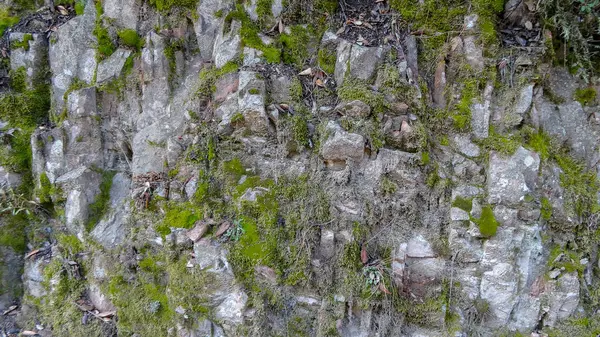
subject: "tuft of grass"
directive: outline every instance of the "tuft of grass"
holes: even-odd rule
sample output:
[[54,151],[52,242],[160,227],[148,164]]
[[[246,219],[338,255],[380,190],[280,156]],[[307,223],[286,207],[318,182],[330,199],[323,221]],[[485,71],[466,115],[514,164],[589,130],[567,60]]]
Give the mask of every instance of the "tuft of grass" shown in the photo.
[[382,113],[386,107],[386,103],[383,94],[372,90],[366,82],[358,79],[351,78],[347,78],[338,90],[338,95],[342,101],[348,101],[359,100],[369,105],[373,109],[375,113]]
[[540,155],[541,160],[547,160],[551,157],[552,153],[552,141],[551,137],[547,134],[541,131],[537,132],[528,134],[528,140],[526,146],[528,147]]
[[279,63],[281,59],[281,50],[273,46],[267,46],[260,38],[258,34],[260,30],[257,24],[250,19],[245,11],[243,5],[237,3],[236,10],[229,13],[228,14],[225,19],[226,31],[233,20],[237,20],[241,22],[242,26],[240,30],[240,34],[243,45],[252,48],[262,51],[265,58],[268,63]]
[[588,216],[599,211],[597,196],[600,186],[597,179],[596,174],[592,171],[586,169],[584,164],[564,154],[556,154],[554,157],[562,171],[560,178],[561,185],[564,189],[565,193],[564,197],[567,206],[571,208],[574,214],[579,217]]
[[318,52],[318,62],[319,66],[325,73],[329,74],[333,74],[335,70],[336,59],[336,55],[335,51],[330,50],[326,48],[321,48]]
[[282,47],[281,52],[281,57],[284,63],[294,65],[301,68],[309,56],[307,47],[310,41],[310,36],[315,34],[314,32],[310,32],[310,28],[305,28],[300,25],[291,26],[291,34],[281,34],[279,38]]
[[79,16],[84,14],[85,7],[86,3],[85,0],[80,0],[75,3],[75,9],[76,15],[78,15]]

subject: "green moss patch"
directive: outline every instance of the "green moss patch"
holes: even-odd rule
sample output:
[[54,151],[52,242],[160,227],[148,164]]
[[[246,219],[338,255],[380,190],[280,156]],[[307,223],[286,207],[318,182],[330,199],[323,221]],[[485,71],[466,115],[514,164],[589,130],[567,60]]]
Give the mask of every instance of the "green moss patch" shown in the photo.
[[481,218],[473,220],[479,227],[480,232],[483,236],[487,237],[491,237],[495,235],[497,231],[498,224],[493,213],[491,206],[482,206]]
[[138,34],[135,30],[131,29],[125,29],[121,30],[117,33],[119,38],[120,43],[125,46],[132,48],[138,51],[145,45],[144,41]]
[[0,35],[3,35],[5,30],[10,27],[18,23],[20,19],[18,16],[12,16],[8,8],[4,7],[0,7]]
[[453,207],[456,207],[461,209],[469,213],[471,212],[472,208],[472,198],[464,198],[460,196],[457,196],[454,200],[452,204]]
[[597,93],[595,89],[591,87],[583,89],[578,88],[577,90],[576,90],[573,98],[577,101],[581,103],[582,106],[586,106],[596,101]]
[[25,34],[24,33],[22,41],[12,41],[11,45],[11,49],[15,50],[16,49],[22,48],[28,52],[30,47],[29,42],[34,40],[32,34]]
[[149,0],[150,4],[156,8],[157,10],[165,12],[170,10],[176,7],[184,8],[192,10],[195,9],[198,2],[198,0]]

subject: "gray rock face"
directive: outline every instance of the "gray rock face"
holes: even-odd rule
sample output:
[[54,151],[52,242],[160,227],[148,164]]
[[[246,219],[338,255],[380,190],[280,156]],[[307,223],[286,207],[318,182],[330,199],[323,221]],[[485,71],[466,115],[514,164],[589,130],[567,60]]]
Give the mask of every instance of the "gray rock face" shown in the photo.
[[201,59],[208,60],[212,59],[215,42],[217,35],[221,34],[224,26],[224,16],[218,19],[217,14],[219,11],[223,12],[233,7],[233,1],[228,0],[224,1],[218,0],[210,0],[206,1],[199,1],[197,9],[198,19],[194,23],[194,28],[200,49]]
[[549,326],[553,326],[560,320],[568,318],[576,309],[579,303],[579,288],[580,290],[579,279],[576,273],[570,273],[562,276],[557,280],[552,280],[548,282],[548,307],[543,309],[548,313],[544,321],[544,325]]
[[20,175],[19,174],[13,173],[8,170],[4,167],[0,165],[0,186],[4,186],[15,189],[19,186],[22,180]]
[[241,39],[240,35],[241,23],[238,21],[232,21],[230,31],[226,33],[222,32],[216,36],[213,55],[214,62],[216,67],[220,68],[229,62],[234,60],[241,55]]
[[226,259],[227,252],[216,244],[207,239],[203,239],[194,244],[194,251],[196,255],[196,263],[200,269],[213,273],[219,280],[212,294],[209,294],[211,305],[214,309],[215,317],[223,324],[223,328],[227,331],[232,331],[237,326],[242,323],[244,319],[243,315],[248,297],[238,284],[236,284],[231,267]]
[[361,135],[349,133],[345,131],[338,125],[334,122],[330,121],[327,126],[327,131],[330,135],[324,143],[321,149],[321,155],[325,161],[339,161],[354,160],[358,161],[362,159],[364,154],[364,146],[365,142],[363,137]]
[[131,203],[129,202],[131,179],[123,173],[117,173],[113,178],[110,193],[110,208],[104,218],[96,225],[91,233],[92,237],[99,243],[108,248],[112,248],[121,243],[126,238],[128,221],[131,215]]
[[247,128],[254,133],[263,134],[269,131],[269,121],[264,104],[265,94],[265,85],[264,80],[259,79],[256,72],[242,71],[239,74],[239,87],[238,106],[240,111],[244,118],[244,123]]
[[97,83],[100,84],[111,80],[117,78],[120,74],[127,59],[131,54],[130,50],[120,48],[116,51],[107,59],[103,61],[98,65],[97,74]]
[[488,137],[489,131],[489,121],[491,113],[490,108],[493,90],[493,84],[488,83],[483,93],[483,96],[480,102],[476,102],[471,105],[471,121],[472,133],[474,137],[480,139]]
[[[0,259],[3,261],[0,265],[0,311],[7,310],[18,298],[19,294],[22,289],[21,272],[23,265],[23,259],[12,248],[8,247],[0,246]],[[5,224],[0,223],[0,227]]]
[[30,261],[25,264],[23,275],[23,282],[25,289],[26,293],[36,298],[39,298],[43,296],[47,293],[45,288],[42,283],[44,282],[43,269],[46,264],[43,259],[37,259],[39,260]]
[[363,102],[358,100],[353,100],[355,101],[341,103],[336,107],[334,111],[343,116],[352,117],[367,117],[371,114],[371,110],[370,106]]
[[590,165],[594,165],[600,157],[597,150],[597,133],[589,123],[587,117],[580,103],[576,101],[572,101],[561,104],[557,106],[540,96],[535,98],[534,105],[535,109],[532,112],[532,118],[539,121],[539,127],[550,135],[571,148],[576,158],[586,161]]
[[26,79],[29,86],[31,86],[36,71],[38,71],[47,63],[48,42],[41,34],[29,34],[14,32],[16,33],[11,33],[9,39],[10,43],[21,42],[24,40],[26,35],[30,35],[33,39],[28,42],[28,48],[20,48],[11,50],[10,61],[11,70],[15,71],[22,67],[25,68],[27,77]]
[[492,152],[490,155],[490,167],[488,175],[488,190],[489,194],[488,201],[493,204],[499,204],[512,205],[517,204],[524,200],[526,195],[534,192],[538,185],[538,178],[537,176],[540,163],[539,155],[520,147],[515,154],[508,158],[503,158],[498,153]]
[[338,86],[342,85],[344,81],[344,77],[348,68],[350,77],[365,80],[369,80],[373,78],[379,66],[389,51],[389,47],[367,47],[356,45],[344,40],[341,40],[337,48],[337,58],[335,68],[335,79]]
[[49,57],[50,67],[52,71],[52,102],[55,110],[60,114],[64,105],[63,96],[71,84],[73,80],[77,79],[87,83],[91,83],[97,66],[96,55],[96,40],[92,32],[94,32],[96,11],[92,4],[85,7],[84,15],[76,17],[58,28],[56,32],[52,34],[49,52]]
[[138,1],[134,0],[107,0],[103,2],[104,15],[107,17],[112,19],[117,26],[130,29],[136,29],[138,21],[138,14],[140,5]]

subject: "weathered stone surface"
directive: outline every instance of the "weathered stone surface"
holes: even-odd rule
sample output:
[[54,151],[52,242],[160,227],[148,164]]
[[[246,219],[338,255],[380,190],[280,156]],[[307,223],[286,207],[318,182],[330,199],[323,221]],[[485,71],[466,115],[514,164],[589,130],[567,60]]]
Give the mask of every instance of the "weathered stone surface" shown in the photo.
[[324,229],[321,232],[320,250],[321,254],[324,259],[329,259],[333,257],[335,253],[335,235],[333,231]]
[[[14,302],[19,300],[19,296],[21,292],[22,288],[21,272],[23,267],[23,258],[12,249],[9,247],[0,246],[0,255],[2,262],[0,265],[0,311],[7,310]],[[6,225],[0,222],[0,227]]]
[[103,2],[104,15],[112,19],[117,26],[130,29],[136,29],[138,21],[138,15],[140,4],[137,0],[107,0]]
[[488,83],[485,88],[481,102],[476,102],[471,105],[471,123],[472,133],[474,137],[480,139],[488,137],[489,131],[489,121],[491,113],[490,107],[492,98],[493,88],[494,88],[492,83]]
[[52,71],[52,99],[54,108],[60,115],[63,105],[63,96],[75,78],[87,83],[91,83],[97,66],[96,55],[96,41],[93,31],[95,27],[95,21],[96,13],[95,6],[85,6],[84,14],[76,17],[70,20],[65,24],[59,27],[57,31],[51,35],[55,42],[50,44],[49,53],[49,57],[50,67]]
[[476,71],[483,71],[484,67],[483,49],[480,42],[478,36],[467,36],[463,38],[463,49],[465,58],[468,64]]
[[46,264],[46,262],[42,259],[36,259],[38,260],[29,261],[25,263],[25,267],[23,273],[23,282],[26,293],[31,296],[38,298],[46,295],[47,291],[43,285],[44,279],[43,270]]
[[239,110],[243,116],[245,126],[251,131],[258,134],[263,134],[269,131],[270,126],[264,103],[265,97],[265,84],[263,80],[259,79],[256,72],[246,71],[241,71],[239,74],[239,93],[238,102]]
[[97,74],[97,83],[100,84],[111,80],[117,78],[120,74],[127,59],[131,55],[131,51],[126,49],[120,48],[113,53],[109,58],[103,61],[98,65]]
[[499,154],[493,151],[490,155],[490,166],[488,176],[488,190],[489,194],[488,201],[493,204],[503,204],[508,205],[513,204],[517,204],[524,200],[525,196],[535,191],[538,185],[538,171],[540,163],[540,159],[538,154],[520,147],[515,154],[508,158],[504,158]]
[[236,20],[232,21],[230,31],[226,33],[221,33],[216,36],[213,57],[216,68],[220,68],[229,62],[234,60],[241,55],[241,39],[240,35],[241,23]]
[[12,49],[10,55],[10,66],[12,71],[15,71],[23,67],[26,73],[26,79],[29,86],[33,84],[34,75],[46,65],[48,48],[48,41],[40,34],[29,34],[17,32],[12,33],[10,33],[9,40],[10,43],[20,42],[24,41],[26,35],[30,35],[32,39],[28,41],[28,48],[24,48]]
[[91,233],[92,237],[99,243],[108,248],[112,248],[120,244],[125,240],[131,214],[131,204],[129,199],[131,188],[131,180],[125,173],[117,173],[113,178],[110,193],[110,207],[106,214],[94,228]]
[[364,154],[364,139],[361,135],[345,132],[339,125],[332,121],[330,121],[327,126],[327,130],[331,135],[324,143],[321,149],[321,155],[325,161],[332,161],[361,160]]
[[343,116],[359,118],[360,117],[367,117],[371,114],[371,110],[370,106],[363,102],[359,100],[355,100],[353,101],[340,103],[335,109],[334,111]]
[[471,141],[467,135],[458,134],[453,137],[456,150],[465,155],[469,157],[477,157],[480,155],[480,151],[479,147]]
[[115,307],[110,300],[106,295],[102,293],[102,291],[98,285],[92,283],[89,288],[87,294],[94,307],[101,312],[116,311]]
[[430,244],[423,236],[420,235],[413,238],[408,242],[406,252],[407,257],[418,258],[432,258],[436,256]]
[[484,272],[481,282],[481,298],[488,302],[492,318],[486,322],[492,327],[500,327],[508,323],[516,298],[517,290],[517,281],[516,276],[511,265],[507,263],[500,263],[493,266],[492,270]]
[[268,89],[270,96],[271,101],[275,103],[292,103],[292,99],[290,89],[292,82],[292,78],[285,76],[278,76],[274,75],[269,78]]
[[389,51],[389,47],[367,47],[356,45],[342,39],[337,48],[337,57],[335,69],[335,79],[338,86],[342,85],[344,81],[344,77],[347,69],[349,66],[349,75],[353,78],[357,78],[363,80],[371,80],[374,76],[379,66]]
[[14,173],[11,172],[4,167],[0,165],[0,186],[5,186],[11,188],[17,188],[20,184],[22,180],[21,175]]
[[243,52],[243,65],[246,66],[253,66],[258,64],[262,62],[263,61],[262,56],[263,56],[263,52],[254,48],[244,47]]
[[528,111],[531,106],[533,99],[533,94],[534,84],[526,84],[521,90],[517,99],[515,103],[514,111],[516,114],[523,115]]
[[225,10],[234,6],[234,2],[230,0],[223,1],[221,0],[209,0],[207,1],[199,1],[197,9],[198,19],[194,23],[194,28],[200,49],[200,53],[203,60],[209,60],[212,58],[216,39],[218,35],[222,33],[225,17],[218,18],[216,13],[225,11]]
[[548,281],[546,291],[548,295],[548,306],[543,310],[547,312],[544,321],[544,326],[554,326],[558,321],[569,317],[576,309],[579,303],[579,291],[580,287],[579,283],[579,279],[576,272],[562,275],[559,279]]

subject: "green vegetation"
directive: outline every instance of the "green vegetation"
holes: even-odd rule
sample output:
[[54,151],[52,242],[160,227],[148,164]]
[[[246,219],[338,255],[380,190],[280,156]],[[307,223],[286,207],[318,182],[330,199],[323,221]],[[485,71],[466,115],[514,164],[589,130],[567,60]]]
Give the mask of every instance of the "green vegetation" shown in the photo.
[[102,5],[101,1],[96,1],[96,9],[97,11],[96,16],[95,27],[93,33],[97,40],[97,56],[98,61],[104,60],[112,55],[116,49],[116,47],[108,31],[104,26],[102,17],[103,11]]
[[225,31],[227,31],[231,24],[232,20],[237,20],[241,22],[241,26],[240,33],[243,45],[252,48],[262,51],[267,62],[272,63],[279,63],[281,58],[281,53],[280,49],[273,46],[267,46],[261,39],[258,34],[260,28],[248,16],[242,4],[236,4],[236,10],[229,13],[228,14],[225,19],[226,26]]
[[315,35],[314,29],[310,25],[307,29],[300,25],[295,25],[290,27],[291,29],[291,34],[282,34],[278,37],[281,44],[281,57],[284,63],[291,64],[299,67],[303,66],[309,56],[307,47],[310,41],[310,37]]
[[571,208],[574,214],[581,219],[599,211],[597,196],[600,187],[595,173],[586,169],[584,164],[564,154],[556,154],[554,157],[563,172],[560,177],[561,185],[564,189],[564,197],[567,207]]
[[79,16],[84,14],[85,7],[86,3],[85,0],[80,0],[76,2],[74,7],[76,14],[77,15]]
[[318,63],[320,68],[326,73],[330,75],[334,73],[335,69],[336,59],[336,52],[325,48],[321,48],[318,52]]
[[38,196],[42,204],[47,203],[51,203],[53,199],[51,199],[53,191],[53,187],[48,177],[47,176],[46,172],[42,172],[39,179],[40,181],[40,189],[38,193]]
[[371,107],[376,115],[383,112],[387,106],[387,104],[382,93],[372,90],[370,86],[366,82],[359,79],[350,78],[346,78],[341,87],[338,88],[338,96],[343,101],[348,101],[359,100],[365,103]]
[[23,40],[19,41],[13,41],[11,44],[11,49],[15,50],[16,49],[22,48],[27,51],[29,51],[30,45],[29,47],[29,42],[34,40],[32,34],[24,34],[23,36]]
[[540,158],[544,161],[548,160],[551,156],[553,149],[552,141],[551,137],[547,134],[541,131],[539,132],[533,132],[528,134],[528,140],[526,146],[540,155]]
[[218,78],[226,74],[230,73],[235,72],[239,69],[239,65],[235,62],[229,62],[219,69],[215,67],[206,67],[201,70],[199,74],[199,78],[200,80],[198,85],[197,94],[201,97],[211,97],[216,90],[216,82]]
[[490,237],[495,235],[497,230],[498,224],[493,213],[491,206],[482,206],[481,218],[472,220],[478,225],[481,234],[486,237]]
[[136,51],[140,51],[145,44],[143,39],[138,35],[137,31],[130,29],[123,29],[125,30],[120,30],[117,34],[119,38],[122,45],[135,49]]
[[117,173],[113,171],[102,171],[102,179],[100,185],[100,193],[96,197],[95,201],[89,206],[89,215],[88,219],[86,223],[86,229],[89,233],[94,227],[102,218],[108,209],[110,205],[110,190],[112,186],[113,177]]
[[456,196],[452,204],[453,207],[456,207],[461,209],[469,213],[471,212],[472,208],[472,198],[464,198],[460,196]]
[[600,334],[600,320],[595,314],[591,317],[575,317],[567,319],[559,323],[556,327],[548,329],[545,333],[548,333],[548,337],[581,336],[596,336]]
[[4,7],[0,7],[0,35],[3,35],[5,30],[10,27],[18,23],[20,19],[18,16],[12,16],[8,8]]
[[163,236],[171,233],[170,228],[182,228],[189,229],[193,227],[196,222],[202,218],[202,212],[190,203],[184,204],[168,203],[166,206],[166,212],[165,217],[161,225],[157,227],[157,232]]
[[548,198],[543,197],[541,200],[541,213],[542,219],[546,220],[546,221],[550,220],[552,216],[553,210],[552,206]]
[[549,256],[548,261],[548,270],[556,269],[560,269],[564,268],[564,271],[568,273],[578,272],[580,276],[586,267],[580,263],[581,256],[577,252],[562,247],[556,244],[552,249]]
[[199,0],[149,0],[150,4],[160,11],[164,12],[169,11],[175,7],[179,7],[187,9],[194,10],[198,1]]
[[499,153],[504,156],[508,156],[514,154],[517,150],[522,144],[522,138],[520,134],[508,135],[502,135],[496,132],[494,128],[490,126],[489,134],[488,138],[479,141],[479,144],[485,149],[489,151],[494,151]]
[[187,268],[187,258],[172,251],[166,250],[155,252],[146,251],[145,256],[138,264],[138,269],[133,278],[127,270],[117,267],[111,273],[111,278],[105,290],[110,299],[117,308],[119,315],[117,322],[118,331],[127,335],[135,333],[146,335],[168,335],[167,330],[176,322],[186,324],[182,316],[177,315],[175,308],[182,307],[191,320],[201,319],[209,314],[207,296],[211,291],[210,286],[216,281],[210,272],[200,271],[198,267]]
[[21,254],[25,253],[27,249],[26,243],[27,237],[25,230],[25,226],[27,226],[28,222],[27,214],[22,213],[12,216],[6,216],[6,222],[2,225],[0,225],[0,246],[11,247],[16,253]]
[[591,87],[587,87],[589,88],[582,89],[578,88],[575,92],[574,97],[575,100],[581,103],[582,106],[590,105],[590,104],[595,102],[597,95],[597,93],[595,89]]

